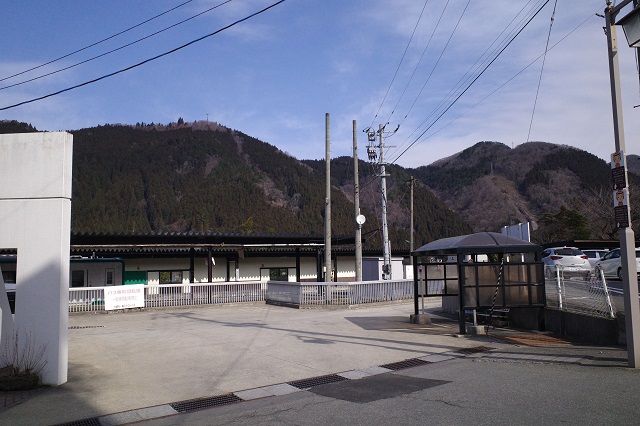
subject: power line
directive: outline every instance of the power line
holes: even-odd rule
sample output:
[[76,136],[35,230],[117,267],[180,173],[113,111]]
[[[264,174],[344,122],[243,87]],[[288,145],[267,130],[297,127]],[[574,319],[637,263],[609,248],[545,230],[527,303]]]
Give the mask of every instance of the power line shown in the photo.
[[[503,40],[502,37],[528,6],[532,0],[530,0],[514,17],[480,56],[469,69],[450,90],[448,94],[441,100],[427,117],[422,122],[406,139],[395,152],[399,151],[402,147],[406,145],[411,138],[415,133],[419,132],[423,125],[428,127],[425,132],[439,119],[439,117],[429,125],[428,124],[430,119],[453,98],[454,94],[461,90],[473,77],[474,74],[479,73],[483,65],[498,55],[502,46],[504,50],[506,41],[511,37],[513,38],[519,27],[521,32],[524,26],[526,26],[527,20],[532,18],[527,18],[526,13],[515,26],[508,33]],[[495,44],[496,48],[489,52]],[[535,6],[540,8],[538,11],[545,6]]]
[[0,108],[0,111],[7,110],[19,106],[37,101],[79,88],[130,70],[175,52],[226,30],[240,23],[259,15],[276,6],[286,1],[287,0],[281,0],[264,8],[259,11],[238,20],[220,29],[168,51],[138,63],[111,73],[102,76],[95,79],[48,94],[43,96]]
[[419,23],[420,22],[427,4],[429,0],[426,0],[423,6],[422,10],[414,28],[411,36],[404,51],[400,61],[397,67],[391,82],[375,115],[370,126],[368,127],[372,127],[386,99],[398,73],[401,66],[403,62],[409,47],[414,36]]
[[[417,64],[415,66],[411,76],[397,102],[388,118],[385,122],[389,122],[392,114],[394,113],[408,88],[430,44],[438,28],[450,1],[448,0],[447,1],[430,36]],[[414,101],[409,110],[405,115],[405,116],[399,124],[402,125],[407,116],[415,104],[417,99],[423,91],[421,90]],[[431,75],[431,73],[427,80],[428,81]],[[426,82],[425,84],[422,89],[426,86]]]
[[508,42],[483,69],[466,87],[442,112],[412,143],[395,158],[394,162],[398,160],[403,155],[414,145],[418,142],[421,137],[449,110],[487,70],[498,58],[515,39],[542,10],[550,0],[546,0],[544,3],[526,23]]
[[0,78],[0,82],[26,73],[43,67],[58,61],[95,46],[116,37],[136,28],[141,26],[155,19],[181,7],[193,1],[194,0],[188,0],[166,11],[152,17],[140,23],[119,32],[113,35],[96,42],[87,46],[69,53],[40,65],[31,68],[4,78]]
[[[445,106],[449,100],[453,98],[455,94],[463,88],[482,68],[489,61],[497,55],[499,55],[500,50],[509,38],[520,28],[520,32],[528,19],[525,15],[506,36],[501,40],[502,36],[511,25],[524,10],[531,1],[529,1],[511,21],[489,46],[464,75],[458,81],[450,90],[448,94],[439,102],[433,110],[412,133],[407,137],[407,142],[414,133],[418,132],[423,125],[426,125],[433,116],[437,114],[439,110]],[[497,46],[490,52],[488,51],[495,45]]]
[[[525,71],[545,55],[541,54],[527,65],[480,100],[466,110],[468,111],[475,108],[509,83]],[[550,51],[562,42],[594,16],[591,14],[579,24],[560,39],[548,49]],[[466,112],[459,114],[459,115],[429,135],[424,138],[427,139],[433,136],[451,124],[466,113]]]
[[151,34],[119,47],[88,59],[52,72],[47,73],[42,75],[0,88],[0,90],[3,90],[17,86],[43,78],[67,70],[110,54],[128,47],[150,38],[170,29],[176,27],[197,17],[209,12],[234,0],[227,0],[193,16],[170,26],[164,28]]
[[555,0],[553,11],[551,16],[551,20],[547,37],[541,70],[535,97],[530,124],[527,137],[527,142],[529,142],[530,135],[534,117],[538,98],[540,87],[548,50],[550,37],[555,17],[556,8],[557,4],[557,0]]

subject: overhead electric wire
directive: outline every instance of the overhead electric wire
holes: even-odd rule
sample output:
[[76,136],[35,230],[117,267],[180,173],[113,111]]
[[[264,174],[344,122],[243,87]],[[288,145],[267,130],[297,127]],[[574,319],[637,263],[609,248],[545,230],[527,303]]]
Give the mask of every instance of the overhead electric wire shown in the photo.
[[145,40],[157,35],[172,28],[176,27],[197,17],[209,12],[234,0],[227,0],[214,6],[195,15],[146,36],[109,51],[74,64],[42,75],[0,88],[0,90],[3,90],[17,86],[43,78],[75,67],[102,57],[131,46]]
[[[543,57],[545,54],[541,54],[527,65],[507,80],[469,108],[464,112],[460,114],[441,127],[424,138],[427,139],[433,136],[451,124],[462,116],[468,111],[476,107],[501,89],[525,71]],[[591,14],[584,20],[560,39],[549,48],[549,52],[562,42],[594,16]]]
[[536,12],[526,23],[509,41],[487,65],[483,69],[466,87],[442,112],[412,143],[395,158],[394,163],[414,145],[418,142],[423,135],[458,101],[468,90],[501,55],[506,49],[515,39],[541,11],[550,0],[546,0],[542,6]]
[[212,36],[263,13],[272,8],[286,1],[287,0],[280,0],[256,12],[234,22],[213,32],[182,45],[171,50],[155,56],[133,65],[88,81],[42,96],[15,104],[0,108],[0,111],[7,110],[12,108],[44,99],[91,84],[96,82],[113,76],[130,70],[175,52]]
[[84,47],[42,64],[20,72],[4,78],[0,78],[0,82],[26,73],[40,68],[58,61],[95,46],[125,33],[131,30],[141,26],[155,19],[181,7],[193,1],[194,0],[188,0],[166,11],[152,17],[140,23],[130,27],[115,34]]
[[547,37],[543,59],[535,97],[534,102],[529,128],[526,141],[529,142],[532,126],[536,109],[536,107],[540,89],[542,77],[546,60],[547,53],[549,49],[549,42],[552,29],[555,17],[556,8],[557,4],[557,0],[555,0],[553,11],[551,16],[551,20]]
[[[443,56],[453,37],[456,32],[459,25],[467,10],[471,0],[468,0],[450,35],[442,49],[427,78],[421,89],[414,100],[414,101],[409,110],[405,116],[405,120],[420,96],[424,90],[426,86],[430,80],[434,72]],[[402,125],[404,120],[398,125]],[[404,145],[405,141],[401,146]],[[396,149],[394,152],[398,150]]]
[[[394,113],[407,90],[428,48],[429,47],[434,35],[438,28],[446,10],[450,0],[447,1],[430,36],[414,69],[408,81],[397,102],[393,108],[388,119],[384,122],[389,122],[393,113]],[[400,123],[401,126],[408,114],[411,110],[411,107],[408,112]],[[412,106],[415,105],[415,100]]]
[[420,128],[428,123],[429,119],[437,114],[440,109],[445,107],[450,99],[454,98],[455,94],[462,90],[468,82],[472,80],[477,73],[481,72],[482,68],[497,55],[507,42],[519,29],[521,30],[529,18],[525,16],[509,31],[505,38],[500,41],[491,52],[487,53],[493,45],[497,43],[505,32],[528,5],[525,5],[505,28],[496,38],[463,76],[458,81],[450,90],[448,94],[440,101],[432,111],[412,133],[407,139],[408,141],[413,134],[420,131]]
[[429,0],[425,0],[422,10],[414,28],[411,36],[404,51],[400,61],[397,67],[391,82],[375,115],[369,128],[373,127],[376,119],[381,109],[384,104],[386,99],[398,73],[403,62],[409,47],[414,36],[419,23],[422,17],[424,11]]
[[[409,141],[415,133],[419,132],[423,126],[428,126],[429,120],[438,113],[441,108],[445,108],[445,106],[473,77],[475,73],[479,73],[483,66],[494,57],[499,54],[500,50],[504,48],[507,41],[523,28],[532,17],[528,18],[526,13],[520,20],[507,34],[503,40],[502,36],[506,32],[532,1],[530,0],[514,17],[480,56],[469,69],[450,90],[448,94],[443,98],[439,102],[431,112],[409,136],[405,140],[398,149],[394,150],[394,153],[400,151]],[[537,6],[531,9],[531,13],[538,7],[538,13],[545,5]],[[497,46],[492,50],[490,49],[495,45]],[[436,123],[431,123],[430,127]]]

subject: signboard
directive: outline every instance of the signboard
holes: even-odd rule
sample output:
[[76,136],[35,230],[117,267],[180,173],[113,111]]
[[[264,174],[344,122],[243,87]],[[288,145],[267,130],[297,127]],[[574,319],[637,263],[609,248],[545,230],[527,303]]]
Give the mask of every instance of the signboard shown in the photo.
[[627,187],[627,175],[625,165],[625,158],[624,153],[622,151],[611,154],[611,167],[612,177],[613,189],[621,189]]
[[144,289],[145,285],[123,285],[121,286],[105,287],[104,292],[104,296],[105,310],[110,310],[134,308],[140,308],[144,307]]

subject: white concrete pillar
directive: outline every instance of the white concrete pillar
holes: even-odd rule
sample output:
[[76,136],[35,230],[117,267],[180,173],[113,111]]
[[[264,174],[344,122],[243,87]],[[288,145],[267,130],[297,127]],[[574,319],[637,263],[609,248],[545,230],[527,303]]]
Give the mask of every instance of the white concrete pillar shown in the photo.
[[[46,365],[42,373],[43,384],[58,385],[67,382],[68,352],[68,295],[71,215],[72,136],[65,132],[0,135],[0,247],[17,249],[15,329],[22,345],[32,345],[32,349],[37,351],[43,348]],[[9,337],[3,334],[0,338],[4,341]]]

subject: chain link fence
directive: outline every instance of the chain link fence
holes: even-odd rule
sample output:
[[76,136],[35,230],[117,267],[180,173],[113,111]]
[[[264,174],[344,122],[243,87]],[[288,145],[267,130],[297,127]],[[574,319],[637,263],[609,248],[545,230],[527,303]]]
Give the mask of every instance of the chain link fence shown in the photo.
[[615,318],[616,310],[605,278],[601,270],[597,269],[592,273],[588,279],[567,274],[561,268],[557,268],[555,276],[551,278],[547,278],[545,283],[546,289],[547,306],[552,307],[569,312],[573,312],[596,317],[607,318]]

